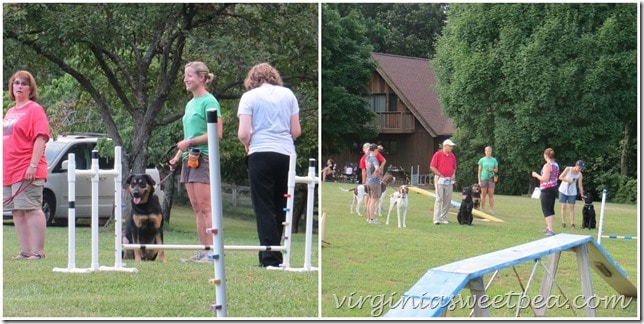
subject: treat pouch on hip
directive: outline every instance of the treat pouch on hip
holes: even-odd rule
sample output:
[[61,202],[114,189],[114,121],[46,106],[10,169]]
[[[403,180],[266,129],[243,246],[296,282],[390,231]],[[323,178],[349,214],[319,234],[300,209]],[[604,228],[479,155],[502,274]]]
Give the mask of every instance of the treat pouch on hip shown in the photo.
[[188,155],[188,167],[193,168],[197,168],[199,165],[199,158],[201,153],[200,149],[195,148],[191,148]]

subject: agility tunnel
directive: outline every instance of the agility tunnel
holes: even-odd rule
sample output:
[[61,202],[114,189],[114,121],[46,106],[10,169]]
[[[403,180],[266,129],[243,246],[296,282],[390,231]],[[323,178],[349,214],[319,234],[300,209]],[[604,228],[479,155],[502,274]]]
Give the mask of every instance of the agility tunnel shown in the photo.
[[[596,273],[621,295],[628,297],[637,297],[637,288],[625,272],[606,251],[590,236],[563,233],[513,247],[466,259],[431,269],[424,274],[417,283],[404,293],[398,302],[393,304],[391,308],[384,316],[396,318],[419,317],[434,317],[445,316],[449,305],[462,288],[468,287],[474,300],[472,313],[476,316],[490,316],[488,307],[480,307],[491,300],[483,281],[483,276],[490,273],[496,274],[499,270],[530,261],[534,262],[531,275],[521,296],[521,300],[525,300],[537,266],[541,263],[546,270],[538,294],[543,297],[550,296],[554,283],[561,290],[554,278],[557,271],[561,252],[570,250],[576,254],[578,269],[581,281],[581,294],[586,302],[583,309],[587,317],[596,317],[597,301],[594,297],[590,268],[594,269]],[[536,317],[545,316],[547,303],[539,304],[530,305]],[[540,259],[548,255],[547,266]],[[521,308],[517,305],[516,314],[518,318]]]
[[[488,214],[476,209],[472,209],[472,215],[478,218],[484,219],[495,222],[505,222],[500,219]],[[436,198],[435,193],[417,187],[409,186],[408,189],[419,194],[425,195],[432,198]],[[460,208],[460,203],[451,199],[450,204],[456,208]]]

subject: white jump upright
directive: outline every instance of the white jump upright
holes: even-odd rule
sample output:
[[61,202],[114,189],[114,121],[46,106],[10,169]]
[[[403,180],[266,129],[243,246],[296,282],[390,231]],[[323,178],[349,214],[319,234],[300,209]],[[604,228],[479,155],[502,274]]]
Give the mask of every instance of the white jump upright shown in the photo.
[[207,109],[207,116],[208,147],[209,155],[209,159],[211,207],[212,222],[208,232],[213,235],[214,278],[210,281],[215,285],[215,303],[211,305],[211,310],[215,311],[218,317],[227,317],[226,288],[223,231],[222,220],[223,216],[221,188],[221,176],[219,158],[219,153],[217,115],[217,109]]
[[603,189],[602,196],[602,201],[600,211],[600,218],[598,232],[597,240],[598,244],[601,244],[601,239],[603,238],[616,239],[637,240],[638,238],[637,236],[623,235],[603,235],[603,228],[604,216],[605,206],[607,194],[607,189]]
[[[68,264],[67,268],[53,268],[54,272],[83,273],[101,270],[116,270],[130,272],[135,272],[137,269],[129,268],[124,268],[119,264],[118,268],[107,268],[99,266],[98,231],[99,221],[98,208],[99,194],[98,190],[99,176],[103,175],[114,176],[115,204],[114,210],[116,219],[116,224],[117,228],[121,229],[121,181],[122,177],[121,156],[121,146],[115,146],[115,169],[109,170],[99,170],[98,151],[92,150],[92,158],[91,169],[87,170],[76,170],[75,154],[71,153],[68,156],[68,189],[69,201],[68,224]],[[92,252],[90,268],[77,268],[75,260],[75,247],[76,243],[75,232],[76,217],[75,212],[75,185],[77,176],[91,177],[92,192],[91,195],[91,250]],[[120,253],[116,260],[120,262]],[[120,243],[118,247],[120,250]]]
[[[320,182],[320,178],[315,176],[315,159],[309,159],[309,167],[308,176],[305,177],[296,175],[296,164],[297,156],[293,153],[290,157],[288,187],[286,195],[287,199],[287,207],[284,209],[286,213],[284,240],[285,252],[283,258],[283,262],[279,267],[269,266],[266,269],[273,270],[280,270],[300,272],[307,271],[315,271],[319,269],[311,266],[312,242],[313,217],[315,186]],[[307,213],[305,237],[304,263],[303,268],[294,268],[290,266],[292,225],[293,221],[293,211],[295,187],[296,183],[303,183],[307,184]]]

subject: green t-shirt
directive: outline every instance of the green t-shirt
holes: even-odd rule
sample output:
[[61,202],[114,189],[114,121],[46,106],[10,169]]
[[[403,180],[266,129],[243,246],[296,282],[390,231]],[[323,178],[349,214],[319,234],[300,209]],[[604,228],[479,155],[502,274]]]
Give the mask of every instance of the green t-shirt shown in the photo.
[[494,168],[498,167],[498,163],[496,159],[494,157],[486,158],[488,157],[483,157],[478,161],[478,165],[481,166],[481,181],[492,179],[494,175],[494,172],[488,171],[489,168]]
[[[191,99],[186,105],[184,116],[182,118],[184,134],[184,141],[201,135],[207,133],[207,109],[217,109],[217,113],[218,117],[221,117],[221,107],[217,100],[210,92],[205,95]],[[208,155],[208,144],[194,145],[194,147],[200,149],[202,153]],[[188,152],[184,152],[183,155],[184,160],[187,156]]]

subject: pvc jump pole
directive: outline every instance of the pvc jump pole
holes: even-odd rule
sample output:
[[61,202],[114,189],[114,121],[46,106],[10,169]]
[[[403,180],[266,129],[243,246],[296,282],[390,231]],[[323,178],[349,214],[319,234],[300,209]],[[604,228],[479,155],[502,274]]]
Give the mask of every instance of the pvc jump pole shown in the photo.
[[115,146],[115,173],[116,171],[114,186],[114,194],[115,200],[114,204],[115,222],[115,235],[114,233],[115,241],[114,245],[115,255],[114,267],[101,266],[98,270],[105,271],[114,271],[133,272],[137,272],[137,268],[125,268],[122,259],[122,250],[123,252],[122,243],[122,201],[122,174],[121,151],[121,146]]
[[309,159],[309,172],[307,178],[301,177],[296,177],[296,181],[303,182],[301,181],[306,181],[308,189],[307,192],[307,216],[305,240],[305,253],[304,266],[303,270],[308,271],[312,270],[311,263],[312,237],[313,219],[314,197],[314,192],[316,184],[319,180],[315,176],[315,159]]
[[601,244],[601,239],[603,238],[616,239],[637,240],[638,238],[637,236],[623,235],[603,235],[604,210],[606,201],[607,193],[607,189],[603,189],[602,194],[602,200],[600,212],[600,218],[598,231],[597,242],[599,244]]
[[[155,250],[161,249],[168,250],[215,250],[214,245],[201,245],[157,244],[122,244],[123,248],[129,250],[133,249],[137,249],[146,250],[146,249]],[[234,245],[224,245],[224,250],[235,251],[283,251],[287,249],[285,246],[256,246]]]
[[212,221],[212,226],[208,231],[213,237],[214,263],[214,279],[210,281],[215,284],[215,303],[211,305],[211,310],[216,311],[217,317],[227,317],[226,286],[224,256],[224,248],[222,218],[223,209],[222,208],[221,183],[219,157],[219,152],[217,116],[217,109],[207,109],[207,122],[208,144],[209,158],[211,207]]
[[[92,160],[91,169],[87,170],[76,170],[75,154],[71,153],[68,156],[68,193],[69,197],[68,226],[68,264],[67,268],[54,268],[53,271],[58,272],[84,273],[99,270],[118,270],[130,272],[135,272],[137,269],[131,269],[123,268],[121,264],[120,251],[117,250],[118,255],[115,259],[118,265],[115,268],[99,267],[98,240],[98,201],[98,190],[99,176],[102,175],[114,176],[115,200],[115,216],[117,220],[116,226],[120,231],[121,223],[121,197],[120,193],[121,189],[121,173],[122,169],[121,162],[121,146],[115,146],[115,169],[111,170],[99,170],[98,151],[92,150]],[[75,236],[76,223],[75,210],[75,185],[77,176],[90,176],[92,182],[91,205],[91,250],[92,252],[90,268],[76,268],[75,259],[75,247],[76,243]]]
[[603,189],[602,194],[602,201],[600,211],[600,220],[597,240],[598,244],[601,244],[602,232],[604,216],[605,205],[607,193],[607,189]]

